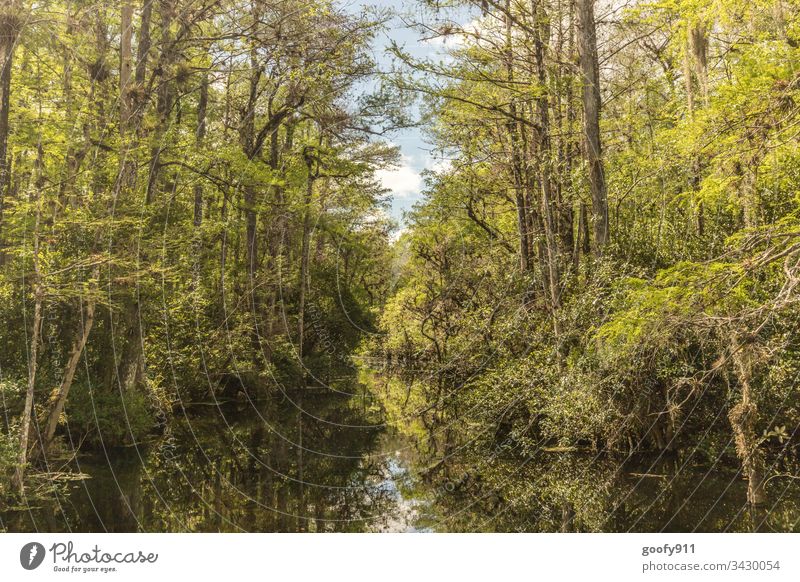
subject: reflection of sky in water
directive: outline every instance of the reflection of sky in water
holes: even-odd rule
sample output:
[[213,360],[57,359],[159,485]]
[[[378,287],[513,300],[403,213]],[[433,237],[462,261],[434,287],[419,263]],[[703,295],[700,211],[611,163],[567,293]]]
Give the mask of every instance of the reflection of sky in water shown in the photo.
[[[563,531],[565,515],[571,515],[568,528],[580,531],[750,531],[754,517],[746,512],[746,483],[738,477],[736,463],[688,464],[686,459],[642,455],[621,465],[622,459],[577,453],[538,453],[526,461],[505,456],[487,464],[483,452],[466,450],[450,456],[439,472],[429,470],[441,458],[418,452],[417,442],[390,428],[364,430],[364,425],[382,426],[383,419],[377,407],[354,406],[351,399],[334,394],[317,394],[302,401],[308,414],[303,420],[289,400],[260,402],[258,410],[235,403],[222,407],[199,407],[173,423],[174,447],[158,442],[137,452],[129,448],[112,450],[108,461],[101,455],[81,454],[79,467],[92,478],[66,484],[55,503],[42,503],[28,511],[0,511],[0,523],[12,531],[368,531],[397,532],[466,531]],[[766,530],[792,531],[800,514],[800,484],[792,481],[771,514]],[[302,456],[296,444],[301,430],[304,449]],[[311,420],[311,415],[329,420],[332,424]],[[223,428],[222,416],[231,422]]]
[[395,505],[395,514],[389,517],[386,522],[374,529],[378,531],[389,532],[428,533],[434,530],[430,528],[419,528],[414,525],[418,520],[420,507],[424,504],[419,500],[406,498],[402,493],[403,484],[409,484],[413,478],[407,467],[403,466],[399,451],[394,457],[388,455],[383,466],[385,479],[378,484],[377,489],[393,497]]

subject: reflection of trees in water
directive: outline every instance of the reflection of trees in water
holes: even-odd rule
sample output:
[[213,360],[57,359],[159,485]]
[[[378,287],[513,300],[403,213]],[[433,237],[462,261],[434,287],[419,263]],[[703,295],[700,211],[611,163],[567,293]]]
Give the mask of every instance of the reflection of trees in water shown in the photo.
[[[64,515],[55,507],[36,512],[56,517],[38,528],[104,531],[359,531],[390,512],[396,494],[380,486],[385,474],[380,458],[370,459],[369,453],[375,449],[382,430],[374,412],[342,396],[314,395],[296,406],[289,401],[262,403],[258,412],[247,406],[214,408],[209,411],[193,412],[172,426],[168,442],[151,448],[140,461],[134,451],[113,452],[112,472],[100,461],[87,471],[94,477],[76,487],[64,501]],[[20,516],[20,529],[31,529],[29,519]],[[300,413],[301,405],[309,414]]]
[[[195,422],[190,424],[200,436],[200,446],[188,447],[187,454],[170,470],[166,470],[160,480],[165,481],[172,495],[165,505],[173,512],[180,508],[181,515],[198,514],[195,522],[183,528],[204,531],[245,529],[251,531],[324,531],[360,530],[374,515],[383,513],[391,500],[375,487],[368,486],[380,478],[379,468],[361,458],[374,449],[379,433],[377,428],[352,429],[345,426],[370,424],[361,411],[340,397],[320,398],[307,404],[311,414],[328,421],[324,423],[304,414],[288,402],[278,405],[272,402],[271,410],[262,411],[272,428],[254,415],[249,422],[237,422],[230,431],[220,428],[224,424],[215,421],[206,429],[198,430]],[[202,471],[201,481],[206,490],[201,492],[190,491],[179,469],[191,475]],[[165,521],[154,529],[170,531],[175,525]],[[189,443],[190,435],[182,435],[178,440]],[[216,469],[211,472],[206,455]]]
[[800,512],[797,502],[799,490],[795,484],[770,511],[752,512],[747,505],[746,484],[733,469],[718,466],[713,469],[686,467],[679,457],[656,460],[641,457],[627,460],[570,453],[553,453],[541,452],[527,459],[498,459],[491,464],[484,463],[485,456],[466,454],[451,458],[447,472],[441,471],[425,485],[430,502],[427,520],[430,527],[452,531],[526,531],[530,532],[607,531],[790,531],[795,528]]
[[[455,446],[457,435],[441,436],[438,449],[423,438],[411,443],[397,433],[381,429],[382,415],[361,399],[317,394],[294,404],[288,400],[259,403],[259,410],[243,405],[195,410],[172,423],[164,437],[139,455],[134,449],[108,451],[110,463],[103,457],[81,458],[81,469],[93,478],[72,485],[71,493],[32,511],[2,514],[4,526],[13,531],[350,531],[402,529],[407,525],[444,531],[752,531],[791,531],[800,517],[800,482],[789,478],[769,484],[777,503],[755,514],[746,507],[746,483],[733,467],[721,463],[711,468],[694,465],[691,457],[672,456],[659,459],[643,456],[628,460],[570,452],[537,452],[528,458],[512,458],[504,452],[489,455],[479,446],[467,450]],[[446,462],[434,462],[444,449],[450,452]]]

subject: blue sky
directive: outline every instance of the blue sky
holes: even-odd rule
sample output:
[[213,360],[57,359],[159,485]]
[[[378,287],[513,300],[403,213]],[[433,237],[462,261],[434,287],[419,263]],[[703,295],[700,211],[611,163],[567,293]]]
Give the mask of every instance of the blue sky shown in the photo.
[[[416,201],[420,200],[423,183],[421,175],[422,170],[436,167],[442,160],[435,158],[432,153],[432,147],[425,142],[424,135],[420,128],[409,128],[394,132],[387,136],[387,140],[401,148],[402,157],[400,166],[392,170],[380,171],[378,176],[384,187],[391,191],[391,216],[401,223],[403,212],[411,208]],[[441,58],[441,43],[423,41],[419,32],[406,26],[400,16],[395,16],[390,24],[375,40],[373,47],[374,56],[380,70],[389,70],[392,64],[392,59],[386,50],[393,40],[416,58]],[[420,7],[414,0],[342,0],[343,5],[354,11],[359,11],[364,6],[391,9],[399,15],[420,14]]]

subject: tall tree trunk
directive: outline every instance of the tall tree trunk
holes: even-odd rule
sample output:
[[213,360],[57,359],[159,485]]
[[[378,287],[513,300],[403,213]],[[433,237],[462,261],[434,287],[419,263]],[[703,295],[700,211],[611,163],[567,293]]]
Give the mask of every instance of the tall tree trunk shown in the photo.
[[146,82],[147,68],[152,41],[151,36],[152,7],[154,0],[142,0],[140,22],[137,38],[137,51],[134,72],[134,83],[131,88],[136,88],[132,95],[130,106],[132,110],[131,115],[130,126],[138,130],[141,126],[147,103],[145,86]]
[[[563,89],[556,92],[553,104],[554,129],[557,141],[557,161],[555,173],[557,180],[555,191],[556,218],[559,247],[564,254],[563,264],[567,267],[572,264],[575,245],[573,196],[574,190],[572,182],[572,168],[574,160],[574,139],[572,133],[575,117],[572,75],[562,66],[557,66],[553,74],[556,86]],[[572,0],[567,0],[567,22],[558,24],[556,28],[556,40],[554,44],[554,57],[557,63],[574,62],[575,56]],[[561,14],[564,9],[562,1],[558,0],[555,6],[556,13]]]
[[[203,251],[202,245],[201,228],[203,220],[203,185],[199,182],[194,185],[194,203],[193,214],[194,240],[193,244],[194,250],[193,284],[195,292],[199,289]],[[209,81],[208,74],[205,72],[201,81],[197,113],[196,138],[196,148],[201,152],[205,141]]]
[[40,261],[41,189],[44,184],[42,177],[43,173],[43,150],[40,138],[36,164],[36,177],[30,198],[35,207],[35,217],[33,238],[33,272],[34,310],[29,351],[28,370],[28,378],[25,402],[20,429],[20,440],[18,461],[12,481],[12,485],[22,496],[24,493],[24,474],[28,459],[28,451],[33,427],[34,397],[38,364],[38,352],[40,340],[42,320],[42,305],[44,296]]
[[224,226],[220,239],[219,272],[219,291],[218,295],[221,309],[224,313],[225,305],[225,288],[226,272],[228,253],[228,219],[227,196],[223,193],[220,211],[220,221]]
[[245,184],[244,189],[245,215],[246,219],[246,251],[245,255],[247,279],[247,294],[252,321],[252,328],[250,334],[253,362],[256,367],[260,366],[261,341],[260,337],[261,305],[261,293],[259,287],[257,272],[259,261],[259,252],[256,205],[256,187],[251,184]]
[[580,208],[580,229],[582,234],[581,247],[583,255],[588,255],[590,251],[590,238],[589,220],[588,216],[589,214],[587,206],[585,203],[581,203]]
[[304,352],[305,318],[306,294],[308,279],[310,248],[311,220],[311,204],[313,197],[313,190],[315,179],[312,169],[313,161],[311,157],[307,153],[306,158],[306,163],[308,171],[303,209],[301,259],[299,282],[298,332],[298,354],[302,365],[302,360]]
[[553,190],[554,183],[549,106],[549,95],[545,90],[548,86],[548,75],[545,60],[545,49],[548,41],[550,24],[542,6],[536,1],[535,6],[536,22],[533,41],[533,57],[537,81],[544,92],[535,98],[536,110],[539,123],[535,135],[536,152],[538,160],[539,183],[541,195],[541,213],[544,230],[548,286],[555,335],[558,340],[561,334],[556,311],[561,307],[561,283],[560,254],[554,204],[555,200]]
[[607,192],[602,159],[600,128],[599,124],[601,103],[599,80],[599,72],[593,0],[576,0],[578,35],[578,48],[583,85],[582,92],[584,115],[584,142],[586,159],[589,167],[589,179],[592,198],[593,228],[594,233],[593,250],[596,255],[600,255],[610,238],[608,211]]
[[20,26],[20,20],[19,9],[16,2],[4,3],[0,10],[0,266],[4,262],[3,239],[3,222],[5,199],[10,183],[10,165],[8,157],[9,120],[11,83],[13,56]]
[[143,87],[145,83],[149,51],[151,47],[151,40],[150,27],[152,15],[152,5],[154,0],[143,0],[139,34],[137,50],[137,59],[135,71],[135,80],[137,87]]
[[[205,139],[207,123],[206,119],[208,100],[209,78],[206,72],[201,81],[197,115],[196,138],[196,145],[199,151],[203,148]],[[199,228],[202,224],[203,218],[203,189],[201,184],[197,183],[194,188],[194,208],[193,223],[195,228]]]
[[132,91],[131,77],[133,64],[132,53],[133,19],[133,8],[130,0],[125,0],[122,5],[121,12],[120,70],[119,81],[120,127],[120,133],[125,134],[129,127],[133,110],[132,103]]
[[172,81],[170,77],[170,70],[174,64],[176,56],[171,33],[171,28],[174,18],[174,12],[175,6],[173,0],[161,0],[160,4],[161,16],[161,50],[156,69],[153,74],[158,77],[156,93],[156,111],[158,119],[152,138],[147,188],[145,204],[151,204],[159,191],[159,179],[161,171],[161,155],[167,144],[165,138],[168,127],[173,98],[172,89]]
[[[260,292],[258,288],[256,272],[259,252],[256,203],[256,186],[250,182],[243,186],[244,210],[246,224],[245,233],[245,252],[247,283],[247,295],[249,302],[249,307],[253,323],[250,335],[254,365],[258,366],[261,361],[259,357],[260,349],[259,327],[260,311]],[[259,62],[257,50],[254,45],[249,52],[249,85],[248,100],[245,107],[241,112],[239,133],[243,152],[252,163],[258,163],[258,150],[255,125],[260,82],[263,70]],[[254,2],[252,8],[253,19],[257,22],[261,17],[261,6],[259,2]]]
[[[89,148],[87,139],[82,147],[78,147],[79,140],[75,138],[75,125],[71,129],[65,156],[65,164],[66,170],[61,178],[59,185],[59,202],[62,207],[71,206],[74,202],[73,192],[78,175],[80,165]],[[63,60],[63,83],[62,83],[65,117],[71,123],[75,118],[72,80],[73,74],[73,66],[74,56],[72,51],[64,51]],[[76,16],[71,13],[68,4],[66,17],[67,21],[66,31],[67,37],[72,37],[76,30]],[[84,138],[88,133],[88,125],[83,125]]]
[[[703,106],[708,106],[708,75],[707,62],[708,40],[706,32],[706,25],[702,23],[696,23],[687,25],[687,45],[684,57],[684,79],[689,117],[693,119],[695,111],[695,95],[699,91]],[[689,185],[692,191],[696,192],[699,188],[702,177],[702,166],[700,157],[698,153],[694,153],[691,158],[689,174]],[[703,200],[697,200],[696,227],[698,236],[703,237],[705,229],[705,212]]]
[[[132,40],[133,30],[133,8],[130,0],[124,0],[121,12],[120,75],[119,82],[119,130],[121,141],[119,174],[114,203],[120,207],[112,210],[126,212],[135,192],[136,182],[136,162],[133,158],[137,141],[132,126],[135,110],[135,103],[132,79],[133,65]],[[122,319],[126,330],[122,356],[119,367],[118,380],[123,391],[130,391],[141,383],[144,373],[142,334],[138,298],[138,286],[125,284]],[[121,241],[117,244],[121,252],[128,252],[132,249],[125,246],[132,241]]]
[[33,431],[32,423],[33,417],[34,394],[38,364],[38,350],[42,317],[41,313],[42,309],[43,292],[37,275],[35,279],[34,300],[34,313],[29,355],[28,378],[24,410],[20,428],[20,440],[18,460],[12,483],[14,488],[18,490],[20,495],[24,494],[24,474],[28,459],[28,452],[30,436]]
[[[519,239],[520,267],[521,272],[527,272],[531,269],[530,252],[530,233],[528,228],[529,220],[529,212],[526,194],[526,170],[523,165],[523,147],[519,132],[519,125],[516,119],[518,115],[516,97],[512,95],[509,101],[509,112],[512,118],[507,123],[507,128],[510,140],[510,155],[514,185],[517,214],[517,223]],[[509,91],[514,92],[514,72],[511,16],[507,13],[510,9],[510,1],[506,0],[505,37],[504,58]]]

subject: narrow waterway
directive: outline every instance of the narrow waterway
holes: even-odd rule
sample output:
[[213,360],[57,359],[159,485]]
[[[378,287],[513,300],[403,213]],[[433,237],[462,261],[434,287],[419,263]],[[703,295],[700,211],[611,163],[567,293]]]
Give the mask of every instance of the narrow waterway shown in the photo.
[[800,514],[794,499],[800,499],[794,484],[769,508],[755,516],[745,504],[745,485],[732,466],[700,466],[686,456],[666,459],[653,456],[622,460],[584,453],[544,450],[527,458],[499,455],[480,458],[464,451],[439,464],[429,457],[429,444],[384,424],[383,410],[366,385],[353,384],[348,391],[296,390],[266,401],[193,405],[178,415],[164,435],[147,444],[80,454],[66,469],[88,475],[86,479],[65,482],[53,500],[0,513],[3,527],[10,531],[206,531],[631,531],[747,531],[756,528],[778,531],[793,530]]

